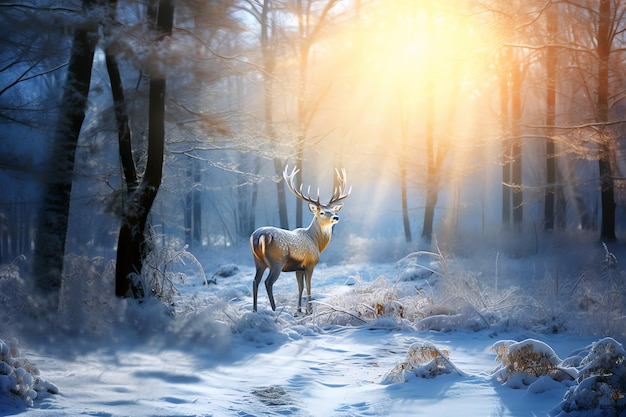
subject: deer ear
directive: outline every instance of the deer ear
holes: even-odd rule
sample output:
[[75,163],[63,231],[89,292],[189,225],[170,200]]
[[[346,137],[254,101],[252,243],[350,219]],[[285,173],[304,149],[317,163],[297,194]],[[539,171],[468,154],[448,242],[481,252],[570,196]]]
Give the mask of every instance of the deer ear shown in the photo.
[[311,203],[309,203],[309,209],[311,212],[316,214],[319,210],[319,206],[315,204]]
[[342,208],[343,207],[343,203],[341,203],[336,205],[335,205],[330,208],[336,213],[339,212]]

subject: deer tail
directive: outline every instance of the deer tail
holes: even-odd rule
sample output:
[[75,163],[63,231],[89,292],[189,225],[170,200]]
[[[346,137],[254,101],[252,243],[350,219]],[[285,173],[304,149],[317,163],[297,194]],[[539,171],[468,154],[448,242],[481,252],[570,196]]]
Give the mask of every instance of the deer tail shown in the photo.
[[251,237],[251,245],[253,254],[255,258],[265,261],[266,259],[265,255],[266,247],[272,242],[273,238],[271,234],[264,231],[258,231],[253,233]]

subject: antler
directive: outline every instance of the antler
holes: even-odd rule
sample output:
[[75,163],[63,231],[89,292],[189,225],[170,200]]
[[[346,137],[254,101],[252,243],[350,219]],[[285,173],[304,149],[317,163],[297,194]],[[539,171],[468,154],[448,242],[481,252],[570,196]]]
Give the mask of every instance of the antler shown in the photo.
[[[311,187],[309,186],[307,190],[307,195],[305,196],[302,191],[303,186],[301,183],[298,189],[296,187],[294,183],[294,177],[299,171],[295,166],[289,175],[288,172],[288,166],[286,166],[283,175],[284,178],[290,191],[299,198],[307,202],[321,206],[319,187],[317,193],[317,199],[315,200],[311,198],[310,193]],[[330,205],[338,202],[346,198],[350,195],[352,187],[345,193],[346,183],[346,172],[343,168],[340,172],[337,168],[336,170],[337,177],[339,181],[339,186],[334,189],[331,199],[327,205]]]
[[304,196],[302,189],[302,184],[300,184],[299,190],[295,188],[294,181],[294,177],[299,171],[295,166],[291,173],[292,174],[288,174],[288,166],[286,166],[283,175],[284,178],[290,191],[299,198],[307,202],[321,206],[319,188],[317,194],[317,200],[313,200],[310,195],[310,191],[311,187],[309,185],[307,192],[307,196]]
[[339,183],[339,186],[335,188],[332,196],[328,204],[329,205],[336,203],[348,197],[351,193],[352,187],[349,188],[347,192],[345,192],[346,182],[346,171],[342,167],[341,172],[337,169],[335,169]]

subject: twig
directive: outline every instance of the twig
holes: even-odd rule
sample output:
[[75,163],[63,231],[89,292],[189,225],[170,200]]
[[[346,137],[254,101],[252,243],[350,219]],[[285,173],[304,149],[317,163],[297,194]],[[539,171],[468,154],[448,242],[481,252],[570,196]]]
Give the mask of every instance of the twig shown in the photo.
[[326,307],[330,309],[331,311],[338,312],[348,315],[364,323],[366,325],[367,321],[355,315],[354,314],[342,309],[340,309],[329,304],[319,301],[312,300],[311,303],[315,303]]

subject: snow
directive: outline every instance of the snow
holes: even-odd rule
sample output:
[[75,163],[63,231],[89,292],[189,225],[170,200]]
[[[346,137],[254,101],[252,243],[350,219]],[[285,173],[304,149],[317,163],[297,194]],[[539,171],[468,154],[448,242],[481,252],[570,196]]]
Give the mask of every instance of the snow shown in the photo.
[[[620,393],[611,389],[609,377],[599,387],[590,379],[581,379],[580,371],[614,366],[616,378],[623,378],[623,348],[618,340],[599,337],[582,325],[579,330],[544,332],[556,324],[540,325],[528,317],[525,322],[513,319],[527,311],[514,303],[525,299],[521,291],[508,291],[504,272],[499,278],[498,292],[482,286],[480,303],[472,287],[483,281],[467,278],[467,292],[458,293],[459,283],[448,282],[451,276],[474,265],[459,259],[444,264],[437,256],[415,257],[415,262],[360,263],[317,266],[313,280],[313,315],[297,314],[297,289],[294,273],[283,273],[273,288],[278,309],[271,312],[263,286],[259,292],[259,313],[252,313],[251,287],[254,270],[251,255],[241,251],[236,262],[205,261],[204,271],[193,273],[196,263],[187,261],[185,274],[172,270],[178,294],[171,295],[176,305],[172,308],[151,302],[139,306],[130,300],[108,299],[106,307],[92,305],[103,303],[102,282],[92,276],[90,285],[96,293],[88,304],[99,320],[75,317],[82,329],[0,343],[0,350],[5,357],[11,343],[20,344],[19,356],[35,365],[53,393],[41,389],[31,406],[14,393],[0,392],[0,415],[51,416],[404,416],[462,415],[467,416],[504,416],[569,415],[563,411],[565,395],[570,395],[567,405],[574,415],[586,415],[572,399],[577,389],[590,397],[593,389],[604,390],[603,402]],[[529,373],[522,372],[516,354],[522,353],[541,364]],[[510,260],[509,269],[526,271],[521,265],[526,261]],[[596,415],[618,415],[596,406]],[[76,305],[65,305],[66,310],[80,315]],[[500,271],[508,269],[501,259]],[[622,355],[622,362],[611,359]]]

